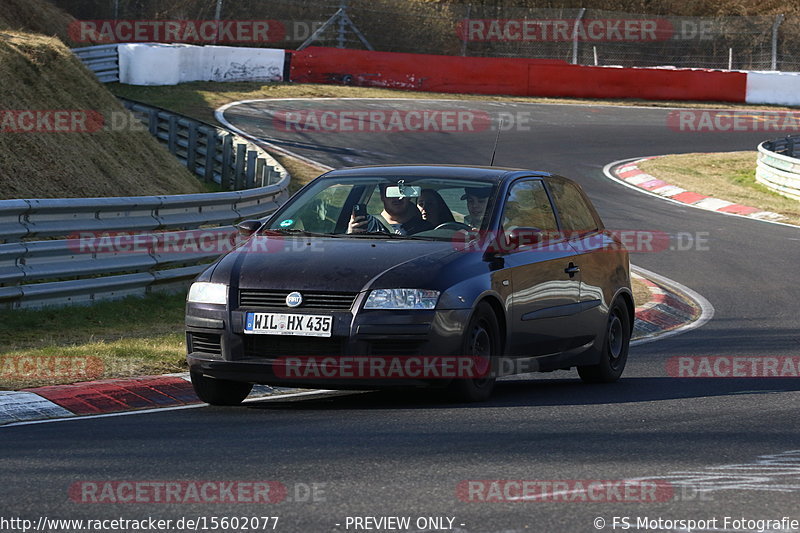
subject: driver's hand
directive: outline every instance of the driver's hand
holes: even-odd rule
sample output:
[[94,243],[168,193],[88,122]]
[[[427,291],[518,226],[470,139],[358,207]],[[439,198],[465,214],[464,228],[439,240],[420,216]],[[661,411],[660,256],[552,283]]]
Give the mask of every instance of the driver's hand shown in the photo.
[[367,220],[366,216],[357,216],[351,215],[350,221],[348,224],[347,234],[366,232]]

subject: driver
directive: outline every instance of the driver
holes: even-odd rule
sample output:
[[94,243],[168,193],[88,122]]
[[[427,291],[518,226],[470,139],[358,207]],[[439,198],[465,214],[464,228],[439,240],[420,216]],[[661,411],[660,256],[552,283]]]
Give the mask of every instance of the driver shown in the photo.
[[[433,225],[423,219],[419,210],[409,197],[396,198],[386,196],[386,190],[389,184],[380,184],[380,196],[384,206],[381,216],[391,227],[396,235],[409,235],[433,229]],[[348,235],[354,233],[373,232],[388,233],[387,229],[376,216],[368,214],[364,216],[351,216],[347,231]]]
[[482,220],[486,209],[491,191],[491,187],[465,187],[465,194],[461,196],[461,200],[466,200],[469,214],[464,217],[464,223],[468,225],[473,229],[478,229],[481,225]]

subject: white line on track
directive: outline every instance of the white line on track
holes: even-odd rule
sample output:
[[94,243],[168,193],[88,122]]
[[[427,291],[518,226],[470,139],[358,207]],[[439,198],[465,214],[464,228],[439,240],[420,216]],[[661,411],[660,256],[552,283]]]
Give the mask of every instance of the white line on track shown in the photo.
[[[7,424],[0,426],[0,429],[17,426],[21,426],[59,422],[63,422],[114,417],[182,410],[206,407],[210,405],[203,403],[198,404],[137,410],[94,415],[80,415],[63,418],[50,419],[44,420],[24,421]],[[344,392],[353,393],[362,392],[360,391],[349,391],[313,390],[295,393],[281,394],[264,397],[259,397],[246,399],[243,403],[264,402],[279,401],[287,398],[308,397],[319,397],[340,395]]]
[[613,175],[610,169],[630,162],[637,161],[653,156],[645,156],[620,160],[609,163],[603,168],[603,172],[607,178],[619,184],[636,191],[674,204],[717,214],[735,217],[748,220],[794,228],[798,228],[797,225],[790,224],[776,221],[760,219],[738,214],[708,209],[701,206],[685,203],[666,197],[636,186],[621,179]]

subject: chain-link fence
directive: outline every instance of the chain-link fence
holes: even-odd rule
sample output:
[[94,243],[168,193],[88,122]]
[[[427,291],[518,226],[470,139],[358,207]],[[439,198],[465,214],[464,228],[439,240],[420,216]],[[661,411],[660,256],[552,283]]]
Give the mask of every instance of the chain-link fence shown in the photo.
[[261,45],[291,49],[310,44],[397,52],[494,57],[524,57],[560,60],[583,65],[660,66],[800,71],[800,21],[780,16],[727,17],[689,17],[638,14],[590,9],[533,9],[491,5],[413,0],[230,0],[54,0],[79,20],[268,20],[281,29],[267,42],[242,42],[225,44]]

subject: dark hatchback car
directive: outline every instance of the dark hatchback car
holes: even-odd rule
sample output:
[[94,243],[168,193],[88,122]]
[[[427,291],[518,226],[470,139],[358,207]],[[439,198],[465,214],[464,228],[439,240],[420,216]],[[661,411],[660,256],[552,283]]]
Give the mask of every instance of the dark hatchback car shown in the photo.
[[616,237],[607,231],[582,189],[569,179],[547,173],[491,167],[429,166],[354,167],[329,172],[312,181],[265,221],[244,221],[237,228],[246,241],[208,267],[190,288],[186,312],[188,359],[193,386],[201,399],[216,406],[240,404],[255,384],[351,389],[440,386],[460,400],[479,401],[488,398],[499,375],[576,368],[585,382],[614,382],[622,374],[627,358],[634,316],[628,253]]

